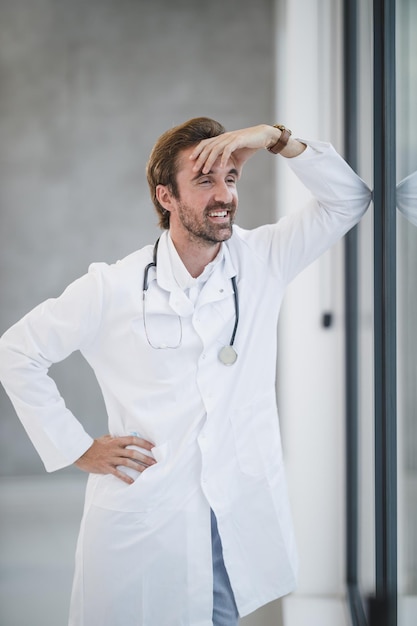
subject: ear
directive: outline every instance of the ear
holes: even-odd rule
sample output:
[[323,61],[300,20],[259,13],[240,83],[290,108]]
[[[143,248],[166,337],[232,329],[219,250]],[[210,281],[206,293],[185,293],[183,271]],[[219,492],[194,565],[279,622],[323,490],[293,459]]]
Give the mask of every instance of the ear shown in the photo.
[[165,210],[170,211],[174,208],[174,202],[175,200],[168,186],[160,184],[156,188],[156,197],[159,203]]

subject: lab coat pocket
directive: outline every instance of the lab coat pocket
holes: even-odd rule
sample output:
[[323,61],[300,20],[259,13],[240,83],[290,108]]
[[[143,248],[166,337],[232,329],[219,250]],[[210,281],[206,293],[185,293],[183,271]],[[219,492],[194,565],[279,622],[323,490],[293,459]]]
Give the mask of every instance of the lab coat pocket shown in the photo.
[[278,420],[275,404],[275,398],[268,394],[250,404],[240,408],[232,413],[231,418],[237,460],[242,473],[256,477],[264,476],[270,479],[276,477],[282,466],[282,454]]
[[[156,508],[163,498],[166,490],[167,476],[170,470],[169,464],[170,452],[170,442],[166,442],[153,448],[152,453],[157,462],[140,473],[135,471],[134,483],[129,485],[112,475],[101,475],[94,494],[93,504],[108,509],[130,512],[148,512]],[[127,473],[126,468],[120,470]]]

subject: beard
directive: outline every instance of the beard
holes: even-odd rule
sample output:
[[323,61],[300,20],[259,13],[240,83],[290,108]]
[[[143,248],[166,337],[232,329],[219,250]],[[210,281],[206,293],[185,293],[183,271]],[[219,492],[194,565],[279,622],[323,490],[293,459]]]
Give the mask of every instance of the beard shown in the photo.
[[[206,245],[213,245],[227,240],[231,237],[233,230],[232,228],[236,211],[236,203],[232,202],[230,203],[214,202],[206,206],[202,214],[198,215],[189,206],[182,202],[178,203],[178,217],[182,225],[188,232],[192,239]],[[214,211],[227,211],[227,221],[224,220],[218,223],[209,215]]]

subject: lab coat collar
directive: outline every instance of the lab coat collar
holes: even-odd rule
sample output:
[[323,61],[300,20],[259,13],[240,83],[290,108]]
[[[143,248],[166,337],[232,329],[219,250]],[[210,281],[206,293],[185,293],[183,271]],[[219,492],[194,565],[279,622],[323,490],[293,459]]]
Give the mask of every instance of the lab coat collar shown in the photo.
[[176,314],[182,316],[192,315],[194,308],[192,304],[178,284],[173,273],[168,246],[168,231],[164,231],[160,238],[157,253],[156,280],[159,286],[170,293],[169,300],[169,304]]
[[[168,232],[164,231],[160,238],[157,254],[156,280],[161,288],[170,292],[169,303],[172,309],[179,315],[184,316],[191,315],[194,310],[193,305],[179,286],[173,273],[167,240],[168,236]],[[236,276],[236,272],[231,259],[228,247],[223,243],[222,245],[223,257],[222,261],[218,263],[203,289],[200,295],[199,302],[199,306],[211,302],[220,300],[230,295],[233,291],[231,280],[231,276]]]

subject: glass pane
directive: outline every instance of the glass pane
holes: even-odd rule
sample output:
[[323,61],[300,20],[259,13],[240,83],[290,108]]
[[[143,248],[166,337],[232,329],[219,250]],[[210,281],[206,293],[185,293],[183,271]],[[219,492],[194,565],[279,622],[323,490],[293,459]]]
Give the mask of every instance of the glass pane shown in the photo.
[[398,243],[397,262],[398,376],[398,542],[399,626],[410,626],[416,624],[417,606],[417,375],[417,155],[417,39],[415,35],[417,24],[417,3],[413,0],[396,0],[397,22],[397,202],[398,214],[397,221]]

